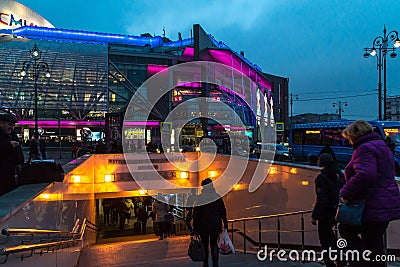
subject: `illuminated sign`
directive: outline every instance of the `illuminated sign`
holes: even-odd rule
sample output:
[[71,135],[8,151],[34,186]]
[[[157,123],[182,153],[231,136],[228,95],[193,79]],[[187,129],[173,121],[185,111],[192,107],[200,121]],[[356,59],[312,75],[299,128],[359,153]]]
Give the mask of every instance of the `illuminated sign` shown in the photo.
[[43,27],[54,28],[54,26],[49,22],[41,16],[29,8],[15,1],[11,0],[0,0],[0,29],[13,29],[18,28],[24,26],[38,26]]
[[0,12],[0,23],[11,27],[16,26],[38,26],[33,23],[27,23],[27,20],[22,18],[18,19],[15,18],[14,14],[10,14],[2,12]]
[[399,133],[399,129],[397,128],[385,128],[387,129],[383,129],[386,137],[387,136],[388,136],[392,133]]
[[276,122],[276,130],[277,132],[281,132],[284,131],[284,122]]
[[306,134],[320,134],[321,131],[319,130],[306,130]]

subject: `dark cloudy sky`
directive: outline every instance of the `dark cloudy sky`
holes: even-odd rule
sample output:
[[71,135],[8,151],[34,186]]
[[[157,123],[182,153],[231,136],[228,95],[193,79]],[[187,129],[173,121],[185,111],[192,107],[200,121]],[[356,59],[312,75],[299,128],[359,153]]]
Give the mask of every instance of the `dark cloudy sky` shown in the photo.
[[[183,38],[190,37],[190,30],[193,24],[199,23],[207,32],[212,34],[218,41],[222,41],[236,51],[244,51],[247,58],[262,68],[264,72],[290,78],[289,91],[299,96],[299,100],[293,103],[293,113],[331,113],[337,110],[331,106],[333,102],[348,101],[348,106],[344,107],[343,118],[377,119],[377,101],[378,75],[376,58],[363,58],[363,47],[371,47],[375,37],[383,35],[383,25],[386,24],[387,30],[400,30],[400,0],[373,1],[359,0],[248,0],[213,1],[209,0],[190,1],[162,0],[155,1],[143,0],[70,0],[66,1],[20,0],[19,2],[33,9],[59,28],[137,35],[147,32],[161,36],[164,26],[168,37],[173,40],[178,40],[178,32],[182,33]],[[389,96],[400,95],[400,55],[394,59],[388,57],[387,68],[387,87]]]

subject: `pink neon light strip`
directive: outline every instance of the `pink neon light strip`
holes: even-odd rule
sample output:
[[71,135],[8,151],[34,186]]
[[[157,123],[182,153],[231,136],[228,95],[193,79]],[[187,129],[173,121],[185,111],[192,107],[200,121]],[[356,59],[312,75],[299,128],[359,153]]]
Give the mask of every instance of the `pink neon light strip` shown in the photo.
[[[65,120],[61,120],[60,122],[60,126],[78,126],[76,125],[83,126],[104,126],[106,122],[102,121],[75,121]],[[53,126],[57,127],[58,125],[58,120],[39,120],[38,123],[39,126]],[[35,122],[30,120],[25,120],[17,122],[20,125],[27,125],[32,126],[30,125],[35,125]]]
[[[60,126],[104,126],[106,122],[102,121],[67,121],[63,120],[61,121],[60,122]],[[124,122],[124,125],[131,126],[159,126],[159,122],[152,121],[148,122],[140,122],[136,121],[134,122]],[[58,121],[56,120],[40,120],[39,119],[38,124],[39,127],[44,126],[50,126],[57,127],[58,125]],[[29,120],[23,120],[25,121],[20,121],[19,120],[18,125],[25,125],[34,126],[36,122]]]
[[168,66],[164,65],[153,65],[149,64],[147,67],[147,73],[151,75],[155,74],[164,70],[168,68]]
[[134,122],[124,122],[124,126],[159,126],[160,123],[158,122],[153,121],[145,122],[140,122],[136,121]]

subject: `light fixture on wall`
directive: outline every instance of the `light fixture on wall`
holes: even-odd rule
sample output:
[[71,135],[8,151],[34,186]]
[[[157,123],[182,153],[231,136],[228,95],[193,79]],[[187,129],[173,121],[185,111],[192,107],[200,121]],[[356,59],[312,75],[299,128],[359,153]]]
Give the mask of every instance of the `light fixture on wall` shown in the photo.
[[106,174],[104,177],[104,182],[107,182],[105,183],[110,182],[114,182],[115,180],[115,176],[112,174]]

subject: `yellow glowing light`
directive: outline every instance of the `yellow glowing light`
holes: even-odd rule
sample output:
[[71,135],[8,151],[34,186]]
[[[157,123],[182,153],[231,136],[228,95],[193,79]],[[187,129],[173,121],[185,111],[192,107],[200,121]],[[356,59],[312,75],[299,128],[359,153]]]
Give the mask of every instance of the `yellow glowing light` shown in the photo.
[[276,167],[271,167],[269,171],[269,174],[277,174],[277,172],[278,172]]
[[216,171],[209,171],[208,173],[208,177],[213,178],[214,178],[218,176],[218,172]]
[[81,176],[79,175],[73,175],[71,178],[71,182],[74,183],[80,183],[81,181]]
[[297,168],[291,168],[290,171],[291,174],[297,174]]
[[306,134],[320,134],[320,130],[306,130]]
[[233,190],[240,190],[241,189],[241,185],[240,184],[236,184],[233,186]]
[[183,179],[188,179],[189,177],[188,176],[188,172],[184,171],[181,171],[180,174],[180,178]]
[[114,182],[115,180],[115,179],[114,175],[110,174],[106,174],[104,177],[104,182]]
[[141,195],[145,195],[147,192],[147,191],[142,189],[140,190],[139,191],[140,196]]
[[200,152],[200,147],[197,146],[195,149],[196,152]]
[[38,197],[45,199],[49,199],[50,198],[50,194],[46,193],[42,194]]
[[301,184],[304,186],[308,186],[309,185],[309,181],[305,180],[301,181]]

